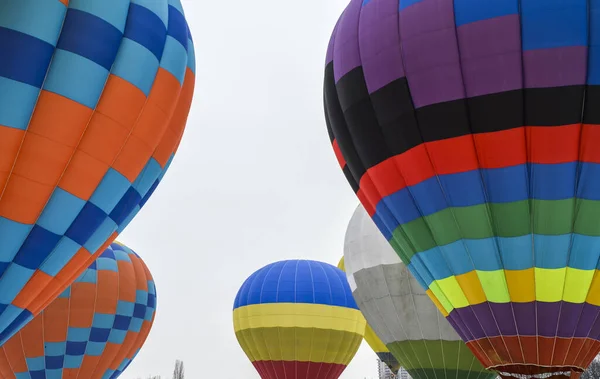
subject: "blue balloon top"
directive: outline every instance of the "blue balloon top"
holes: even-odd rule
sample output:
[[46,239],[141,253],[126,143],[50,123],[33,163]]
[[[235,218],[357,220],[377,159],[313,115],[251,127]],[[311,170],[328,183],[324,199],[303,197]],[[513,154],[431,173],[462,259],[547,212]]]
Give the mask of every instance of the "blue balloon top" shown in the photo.
[[253,273],[244,283],[237,294],[234,304],[234,309],[249,305],[272,303],[302,303],[327,305],[358,309],[345,275],[342,271],[336,267],[326,263],[309,260],[288,260],[273,263],[266,266]]

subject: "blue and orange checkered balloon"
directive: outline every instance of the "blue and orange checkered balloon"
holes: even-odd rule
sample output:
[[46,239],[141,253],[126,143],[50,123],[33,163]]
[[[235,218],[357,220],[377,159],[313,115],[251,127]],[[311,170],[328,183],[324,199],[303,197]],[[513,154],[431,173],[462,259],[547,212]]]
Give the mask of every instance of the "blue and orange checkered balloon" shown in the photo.
[[1,0],[0,8],[0,345],[36,315],[78,277],[129,223],[152,194],[171,163],[183,134],[194,91],[195,59],[191,35],[179,0]]
[[118,377],[137,354],[148,336],[154,319],[156,307],[156,292],[154,282],[148,268],[136,253],[119,243],[112,243],[102,254],[80,277],[45,309],[0,348],[0,376],[5,379],[68,378],[105,379]]

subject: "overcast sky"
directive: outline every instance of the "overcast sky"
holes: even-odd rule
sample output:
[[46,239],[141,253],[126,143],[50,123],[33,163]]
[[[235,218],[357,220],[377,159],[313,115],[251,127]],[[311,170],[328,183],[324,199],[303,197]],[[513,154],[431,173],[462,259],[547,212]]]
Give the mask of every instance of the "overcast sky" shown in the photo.
[[[195,96],[183,141],[169,172],[151,199],[119,239],[140,254],[153,273],[158,293],[158,309],[155,324],[143,349],[121,378],[132,379],[152,374],[170,378],[175,360],[182,359],[189,379],[260,378],[235,340],[232,322],[232,304],[238,289],[245,279],[258,268],[277,260],[300,258],[314,259],[336,264],[343,254],[343,242],[346,226],[358,202],[342,174],[329,143],[323,114],[322,93],[325,53],[331,31],[348,0],[262,1],[226,1],[182,0],[194,40],[197,62],[197,72]],[[375,354],[364,344],[341,378],[346,379],[377,378]]]

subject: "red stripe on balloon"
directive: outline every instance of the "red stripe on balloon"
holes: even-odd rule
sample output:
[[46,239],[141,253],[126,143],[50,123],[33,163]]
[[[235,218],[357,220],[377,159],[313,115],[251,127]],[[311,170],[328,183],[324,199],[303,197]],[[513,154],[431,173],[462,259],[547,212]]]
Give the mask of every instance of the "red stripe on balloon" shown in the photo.
[[339,146],[337,139],[334,139],[332,145],[334,152],[339,164],[342,169],[345,167],[346,163]]
[[253,365],[258,372],[262,379],[337,379],[345,369],[347,365],[338,364],[315,362],[285,361],[254,361]]
[[375,207],[380,200],[408,186],[413,186],[437,175],[453,174],[480,169],[490,169],[508,167],[529,163],[554,164],[578,161],[600,163],[600,149],[595,148],[600,141],[600,126],[575,124],[562,126],[544,127],[523,127],[502,131],[469,135],[425,143],[384,161],[370,168],[360,181],[360,188],[357,195],[371,216],[375,213]]

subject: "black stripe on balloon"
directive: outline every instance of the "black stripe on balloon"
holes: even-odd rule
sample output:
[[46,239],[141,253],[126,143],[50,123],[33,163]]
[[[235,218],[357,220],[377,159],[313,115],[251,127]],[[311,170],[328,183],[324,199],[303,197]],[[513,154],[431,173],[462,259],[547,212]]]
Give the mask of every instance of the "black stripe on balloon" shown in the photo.
[[429,105],[415,110],[406,78],[400,78],[369,95],[366,85],[362,67],[356,67],[334,84],[333,63],[329,63],[326,68],[325,83],[325,105],[330,117],[330,128],[351,171],[356,179],[360,179],[364,173],[364,167],[369,168],[425,142],[430,142],[477,133],[496,132],[526,126],[557,126],[581,123],[584,91],[587,91],[584,123],[600,124],[600,108],[596,109],[593,99],[600,99],[600,87],[583,85],[545,88],[522,89]]
[[343,156],[346,161],[346,167],[344,167],[344,174],[355,192],[359,190],[359,181],[366,171],[362,161],[354,147],[353,137],[349,130],[346,120],[346,116],[342,110],[338,96],[338,91],[335,84],[333,70],[333,65],[329,64],[326,68],[324,82],[324,99],[326,118],[331,128],[332,134],[337,141]]

